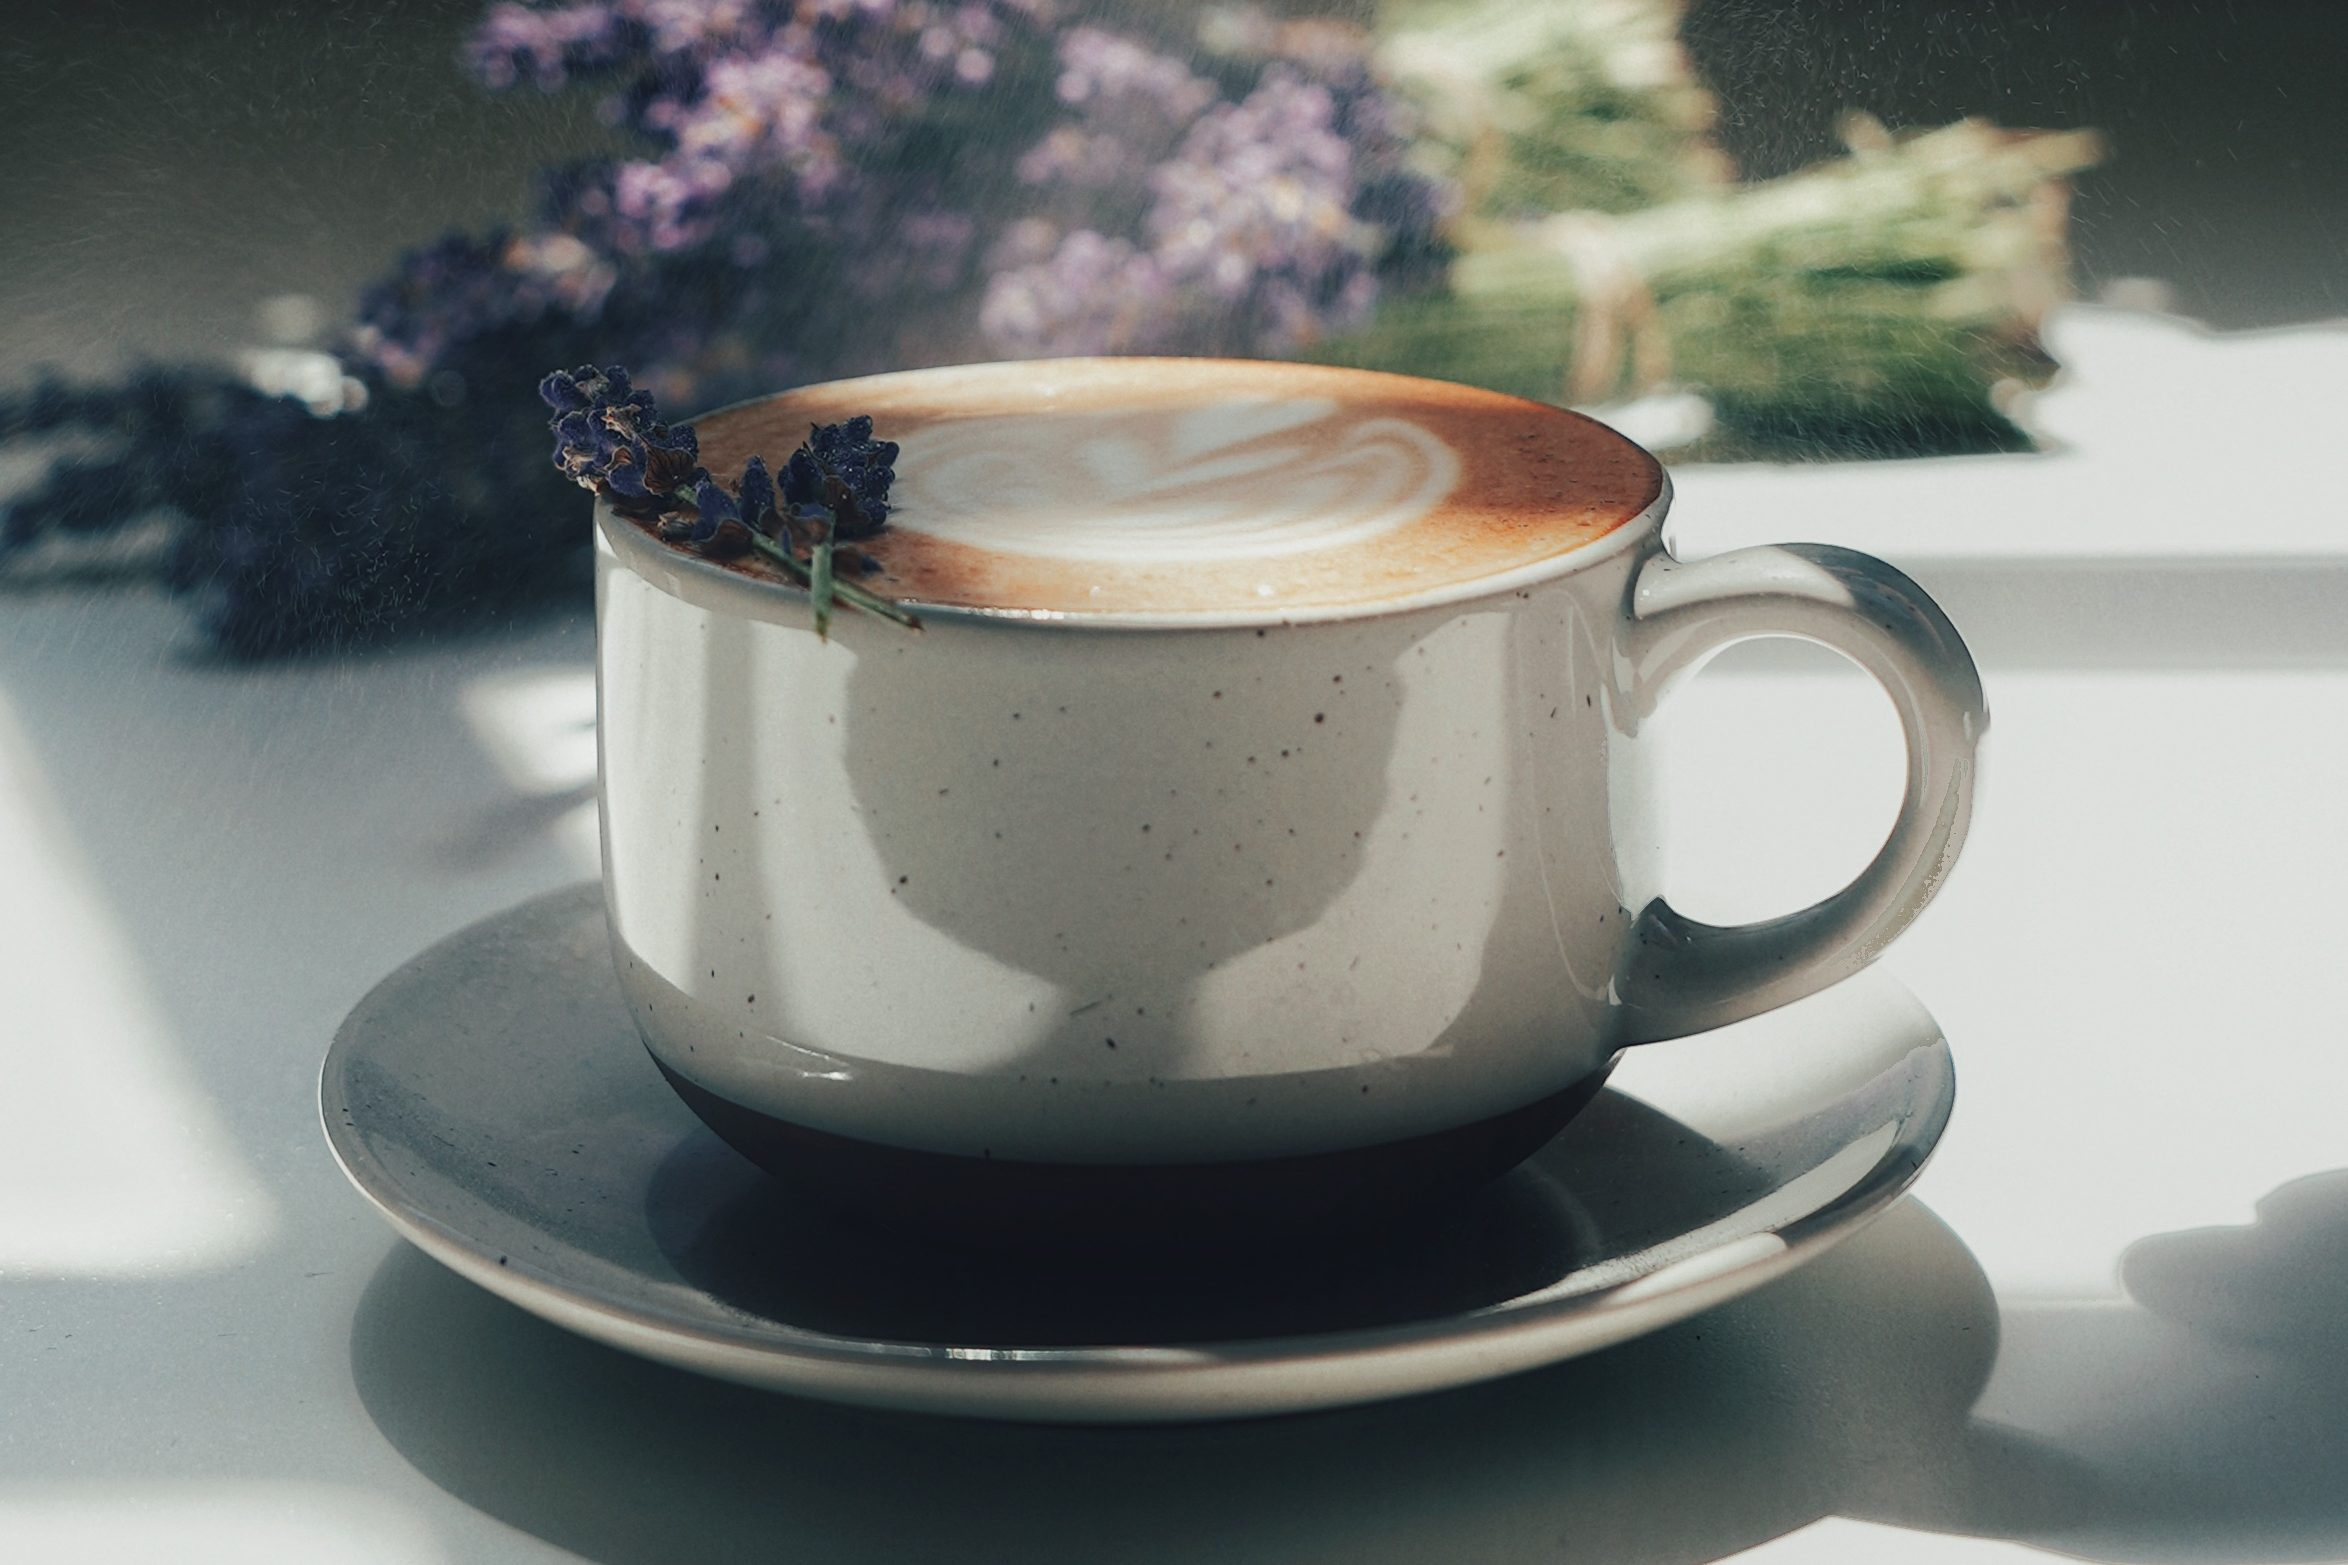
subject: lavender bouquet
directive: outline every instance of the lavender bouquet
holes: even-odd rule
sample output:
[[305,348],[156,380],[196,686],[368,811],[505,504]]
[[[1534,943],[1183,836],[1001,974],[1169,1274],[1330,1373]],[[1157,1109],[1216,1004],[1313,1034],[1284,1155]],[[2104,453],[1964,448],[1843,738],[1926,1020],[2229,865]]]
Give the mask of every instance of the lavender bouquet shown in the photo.
[[[1976,312],[2017,329],[1952,337],[1918,364],[1910,337],[1879,328],[1914,302],[1875,290],[1853,332],[1809,290],[1755,287],[1790,240],[1818,276],[1855,257],[1893,288],[1916,271],[1896,235],[1931,228],[1938,281],[2014,272],[1992,246],[1963,247],[1994,213],[1945,190],[1848,214],[1734,185],[1704,138],[1710,101],[1684,72],[1670,0],[1402,9],[1383,38],[1344,21],[1237,10],[1119,14],[1116,27],[1047,0],[499,0],[471,36],[463,63],[488,89],[591,92],[636,152],[544,170],[531,222],[511,232],[452,234],[403,255],[361,297],[322,374],[293,397],[221,367],[157,366],[116,385],[75,387],[51,376],[0,399],[0,441],[47,455],[44,477],[0,504],[0,571],[128,535],[159,538],[159,568],[219,647],[247,656],[359,641],[445,617],[490,615],[579,581],[586,531],[544,461],[538,382],[551,365],[626,362],[667,407],[706,406],[819,379],[957,360],[1053,354],[1168,352],[1340,359],[1484,380],[1559,400],[1656,378],[1574,372],[1623,348],[1625,301],[1663,300],[1684,367],[1727,408],[1779,409],[1768,388],[1805,384],[1771,355],[1772,332],[1863,359],[1833,415],[1847,422],[1915,406],[1922,389],[2002,440],[1989,394],[2030,325],[2000,294]],[[1622,211],[1660,202],[1709,205],[1604,253],[1541,229],[1560,211]],[[2044,159],[1998,187],[2000,202],[2077,163]],[[1747,349],[1707,352],[1704,299],[1735,301],[1713,342]],[[2059,235],[2030,265],[2060,276]],[[1572,25],[1519,25],[1532,12],[1555,12]]]

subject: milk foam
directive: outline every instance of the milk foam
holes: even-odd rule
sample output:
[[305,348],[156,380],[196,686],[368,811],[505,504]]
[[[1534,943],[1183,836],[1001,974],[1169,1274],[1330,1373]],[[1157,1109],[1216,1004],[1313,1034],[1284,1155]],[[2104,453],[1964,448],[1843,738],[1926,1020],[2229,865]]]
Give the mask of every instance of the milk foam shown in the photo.
[[[1557,408],[1456,384],[1318,365],[1177,359],[1097,359],[975,365],[897,373],[804,388],[694,420],[710,471],[735,473],[753,453],[777,468],[813,425],[869,413],[880,437],[899,443],[890,524],[864,544],[870,589],[920,605],[1183,620],[1273,616],[1396,603],[1551,561],[1639,516],[1664,490],[1654,459],[1605,427]],[[756,555],[727,567],[772,579]]]
[[984,416],[947,421],[903,435],[893,496],[896,526],[1006,555],[1169,567],[1282,556],[1360,545],[1430,516],[1450,496],[1461,478],[1461,460],[1446,441],[1427,428],[1379,409],[1317,397],[1253,398],[1193,406]]

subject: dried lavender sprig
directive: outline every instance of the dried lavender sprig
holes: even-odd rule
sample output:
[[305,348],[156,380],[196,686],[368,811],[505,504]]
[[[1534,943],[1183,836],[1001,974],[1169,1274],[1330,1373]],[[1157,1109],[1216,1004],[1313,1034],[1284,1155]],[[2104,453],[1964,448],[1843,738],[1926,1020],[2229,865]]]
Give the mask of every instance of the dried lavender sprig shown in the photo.
[[551,518],[540,479],[514,458],[544,425],[496,394],[511,343],[500,335],[466,347],[438,371],[451,400],[398,388],[364,366],[365,409],[322,415],[297,399],[260,392],[229,372],[194,366],[147,367],[118,385],[75,387],[49,376],[21,396],[0,392],[0,448],[55,439],[95,448],[57,450],[35,485],[0,502],[0,574],[50,539],[79,552],[139,521],[162,522],[161,579],[193,609],[207,640],[232,656],[257,658],[371,642],[438,621],[515,609],[579,580],[570,563],[584,542]]
[[[839,542],[873,536],[886,522],[896,443],[875,440],[869,416],[812,427],[809,438],[788,460],[779,488],[760,457],[752,456],[730,491],[697,463],[698,439],[690,424],[661,423],[653,395],[635,388],[623,366],[549,373],[540,384],[539,397],[554,411],[555,467],[635,520],[651,524],[659,537],[717,559],[754,549],[782,566],[809,588],[818,636],[827,638],[834,603],[839,600],[917,630],[919,622],[904,608],[837,575],[834,555]],[[791,548],[792,538],[807,535],[810,556],[803,562]]]

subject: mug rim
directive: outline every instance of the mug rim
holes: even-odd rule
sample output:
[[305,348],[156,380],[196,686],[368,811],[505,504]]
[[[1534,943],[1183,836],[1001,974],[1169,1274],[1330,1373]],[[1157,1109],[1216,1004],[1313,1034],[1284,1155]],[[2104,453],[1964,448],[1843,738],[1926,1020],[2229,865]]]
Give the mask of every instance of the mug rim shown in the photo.
[[[1673,480],[1662,462],[1618,430],[1574,409],[1486,392],[1596,426],[1646,457],[1656,471],[1656,491],[1646,504],[1601,535],[1516,567],[1385,599],[1291,607],[1242,605],[1210,610],[1042,609],[942,603],[911,597],[896,600],[925,623],[1116,632],[1210,631],[1363,621],[1499,598],[1578,573],[1658,535],[1673,498]],[[747,574],[664,542],[596,497],[593,502],[597,552],[608,552],[654,586],[696,607],[776,622],[805,623],[809,593],[794,583]],[[824,383],[844,385],[991,367],[977,364],[927,367]],[[742,399],[695,415],[696,421],[772,400],[813,386]],[[1313,366],[1346,374],[1415,381],[1432,379],[1344,366]],[[1261,360],[1155,357],[1157,362],[1257,365]],[[1080,359],[1001,361],[1003,367],[1098,362]],[[1152,362],[1151,355],[1110,360],[1121,365]],[[834,629],[855,617],[835,619]]]

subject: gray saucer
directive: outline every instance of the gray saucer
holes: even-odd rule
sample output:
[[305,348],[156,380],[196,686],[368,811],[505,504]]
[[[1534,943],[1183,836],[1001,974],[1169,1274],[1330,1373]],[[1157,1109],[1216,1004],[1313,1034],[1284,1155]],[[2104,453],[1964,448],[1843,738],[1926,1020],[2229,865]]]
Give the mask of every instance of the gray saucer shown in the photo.
[[669,1089],[641,1047],[613,977],[599,888],[586,884],[523,904],[440,943],[383,981],[345,1022],[323,1065],[320,1105],[329,1142],[349,1178],[401,1234],[462,1275],[547,1320],[633,1353],[735,1381],[835,1400],[974,1416],[1112,1422],[1249,1416],[1363,1402],[1484,1380],[1623,1341],[1761,1285],[1857,1230],[1912,1181],[1945,1126],[1955,1087],[1949,1051],[1934,1021],[1897,981],[1877,970],[1779,1012],[1699,1037],[1632,1050],[1599,1097],[1521,1169],[1432,1222],[1383,1235],[1241,1256],[1013,1257],[913,1240],[840,1220],[837,1205],[769,1179],[718,1141]]

